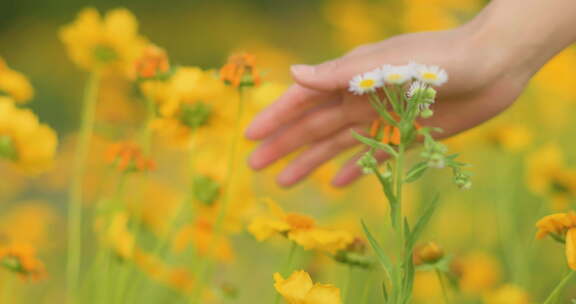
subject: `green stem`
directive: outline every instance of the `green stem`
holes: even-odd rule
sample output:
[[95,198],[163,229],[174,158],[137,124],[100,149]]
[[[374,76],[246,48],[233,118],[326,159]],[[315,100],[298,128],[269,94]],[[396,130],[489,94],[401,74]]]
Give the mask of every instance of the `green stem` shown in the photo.
[[79,284],[82,247],[82,218],[83,182],[89,149],[89,144],[93,133],[95,117],[95,111],[97,100],[97,92],[100,80],[100,76],[99,72],[92,72],[90,76],[85,89],[81,122],[76,151],[73,167],[68,202],[68,245],[67,252],[68,256],[67,263],[67,294],[69,303],[75,303]]
[[141,137],[141,142],[142,148],[144,155],[149,156],[151,151],[151,123],[154,119],[156,117],[156,113],[155,104],[153,100],[145,96],[146,112],[146,119],[144,125],[142,126],[142,130],[140,135]]
[[235,175],[236,156],[239,142],[241,125],[244,109],[244,100],[241,86],[238,90],[239,101],[238,104],[237,114],[232,142],[230,148],[227,169],[227,177],[224,189],[225,189],[224,196],[222,201],[215,221],[211,243],[204,258],[200,263],[197,274],[198,284],[191,298],[191,303],[199,303],[199,299],[201,296],[205,281],[209,279],[209,274],[211,266],[210,256],[213,251],[215,246],[214,244],[222,232],[224,219],[227,213],[229,204],[231,199],[231,194],[230,187]]
[[558,303],[558,298],[560,294],[564,288],[573,277],[576,272],[574,271],[570,271],[570,273],[563,278],[548,297],[544,303],[542,304],[549,304]]
[[[297,250],[298,245],[294,242],[292,242],[291,248],[288,255],[283,267],[282,266],[281,273],[284,278],[290,274],[288,273],[292,267],[294,259],[295,254]],[[276,293],[276,295],[274,303],[277,304],[279,303],[281,298],[279,293]]]
[[440,285],[441,287],[443,298],[445,303],[448,304],[450,303],[448,295],[448,293],[446,285],[444,281],[442,273],[441,274],[440,270],[436,269],[435,271]]

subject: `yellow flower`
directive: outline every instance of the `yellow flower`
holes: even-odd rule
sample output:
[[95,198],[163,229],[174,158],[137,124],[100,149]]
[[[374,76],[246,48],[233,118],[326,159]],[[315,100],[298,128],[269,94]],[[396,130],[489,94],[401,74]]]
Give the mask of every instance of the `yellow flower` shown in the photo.
[[453,269],[459,278],[459,284],[462,291],[471,294],[481,294],[491,289],[496,284],[500,277],[500,268],[497,261],[491,256],[481,252],[474,252],[458,259],[453,264]]
[[259,216],[253,219],[248,228],[249,232],[259,241],[263,241],[274,235],[278,234],[287,236],[291,240],[300,245],[306,250],[315,249],[334,253],[345,248],[354,241],[354,236],[350,233],[346,231],[321,228],[317,227],[314,219],[307,216],[294,213],[287,213],[271,200],[266,200],[271,214],[267,216]]
[[133,234],[129,231],[128,226],[129,216],[125,213],[116,213],[107,223],[105,219],[101,219],[95,222],[96,230],[100,232],[101,241],[108,246],[122,259],[129,259],[133,257],[135,250],[135,239]]
[[[236,107],[230,105],[231,100],[237,100],[234,90],[227,86],[219,79],[214,71],[205,71],[196,67],[181,67],[167,80],[144,81],[140,87],[144,95],[158,106],[160,117],[152,123],[152,127],[162,138],[167,139],[168,143],[186,147],[190,140],[191,133],[201,128],[205,131],[200,133],[199,144],[209,142],[213,143],[215,139],[228,138],[221,134],[230,134],[234,125]],[[207,128],[213,132],[206,133]]]
[[173,249],[176,252],[181,252],[186,249],[189,243],[192,243],[198,254],[205,256],[209,254],[218,261],[227,262],[233,261],[234,255],[231,244],[227,238],[221,235],[219,236],[214,235],[213,224],[204,219],[198,219],[196,223],[190,224],[185,226],[174,236]]
[[110,69],[127,73],[133,72],[133,65],[140,56],[145,45],[145,39],[138,34],[138,22],[131,12],[125,9],[115,9],[108,12],[103,19],[95,8],[85,8],[78,15],[77,19],[72,23],[62,28],[59,34],[60,38],[66,46],[69,55],[74,63],[86,70]]
[[44,265],[41,261],[37,259],[35,249],[29,245],[23,244],[15,244],[0,248],[0,264],[4,268],[20,275],[24,279],[29,279],[36,280],[40,279],[46,275]]
[[24,103],[28,101],[33,97],[34,91],[28,79],[22,74],[14,70],[10,69],[0,56],[0,95],[6,94],[11,97],[18,103]]
[[289,278],[285,279],[278,273],[273,274],[275,282],[274,286],[278,293],[282,295],[288,304],[338,304],[342,303],[340,295],[340,290],[333,285],[316,283],[315,285],[307,272],[302,270],[293,272]]
[[536,226],[538,229],[536,238],[541,239],[548,235],[558,241],[565,243],[565,248],[566,258],[569,266],[572,270],[576,270],[576,212],[571,211],[567,213],[558,213],[546,216],[537,222]]
[[193,289],[195,282],[190,272],[185,269],[168,265],[157,257],[142,250],[134,250],[134,261],[137,266],[152,279],[164,284],[171,288],[184,294],[190,294]]
[[488,304],[529,304],[530,302],[528,295],[524,290],[519,287],[512,285],[505,285],[498,288],[484,296],[484,300],[483,303]]
[[549,144],[527,156],[526,163],[526,179],[530,190],[536,194],[548,197],[552,200],[554,209],[564,209],[570,199],[576,197],[576,171],[565,167],[563,154],[559,147],[553,144]]
[[37,118],[30,110],[17,108],[9,98],[4,97],[0,97],[0,159],[7,159],[29,173],[39,173],[51,167],[56,149],[57,139],[55,132],[49,127],[40,123]]
[[517,152],[521,151],[527,147],[531,142],[532,138],[532,134],[526,126],[518,124],[507,124],[498,126],[487,134],[488,140],[493,143],[497,146],[507,151],[512,152]]

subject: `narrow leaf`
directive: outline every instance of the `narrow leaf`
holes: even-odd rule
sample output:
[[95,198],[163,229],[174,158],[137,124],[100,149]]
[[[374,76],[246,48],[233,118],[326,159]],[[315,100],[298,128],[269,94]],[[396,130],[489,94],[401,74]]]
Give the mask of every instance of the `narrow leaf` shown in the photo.
[[364,221],[361,221],[362,226],[367,238],[371,245],[378,259],[378,260],[383,267],[389,279],[392,279],[391,272],[392,274],[392,264],[390,260],[386,255],[383,250],[380,246],[376,239],[372,235]]
[[375,140],[374,139],[363,136],[352,130],[352,135],[358,140],[364,144],[376,149],[383,150],[392,155],[395,157],[397,156],[397,153],[391,146]]

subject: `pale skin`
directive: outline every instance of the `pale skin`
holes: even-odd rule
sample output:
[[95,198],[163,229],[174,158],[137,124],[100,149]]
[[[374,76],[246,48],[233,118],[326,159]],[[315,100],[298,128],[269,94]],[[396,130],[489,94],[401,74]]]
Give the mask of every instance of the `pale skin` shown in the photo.
[[[360,46],[342,57],[317,65],[295,65],[290,69],[295,83],[273,104],[256,117],[246,132],[247,138],[262,142],[249,158],[249,165],[258,171],[297,150],[301,151],[276,178],[281,186],[291,186],[302,180],[320,166],[344,151],[359,145],[349,130],[364,130],[377,115],[363,96],[354,96],[347,91],[348,83],[353,76],[373,69],[385,64],[405,64],[412,60],[421,63],[441,66],[448,71],[449,82],[440,88],[436,103],[433,108],[435,114],[431,119],[421,121],[425,125],[439,127],[445,130],[438,137],[447,137],[474,127],[497,115],[514,103],[532,77],[542,66],[559,52],[576,41],[576,0],[493,0],[478,16],[463,26],[445,31],[404,34],[377,43]],[[332,184],[338,187],[349,185],[363,174],[355,162],[360,153],[345,164],[333,179]],[[377,159],[382,160],[386,158],[386,154],[378,154]]]

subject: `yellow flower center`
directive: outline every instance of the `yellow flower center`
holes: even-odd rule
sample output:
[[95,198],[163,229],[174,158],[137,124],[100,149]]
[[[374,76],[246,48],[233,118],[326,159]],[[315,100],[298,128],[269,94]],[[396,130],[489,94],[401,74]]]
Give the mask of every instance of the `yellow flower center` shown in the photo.
[[422,72],[422,77],[427,80],[436,80],[438,79],[438,75],[436,73],[428,72],[424,72],[423,74]]
[[359,84],[360,87],[364,89],[368,89],[373,87],[375,83],[376,82],[372,79],[363,79]]
[[315,223],[313,219],[307,216],[298,214],[290,213],[286,215],[286,222],[290,225],[292,229],[310,229],[314,227]]
[[392,74],[388,75],[387,79],[390,81],[397,81],[402,79],[402,76],[399,74]]
[[116,51],[112,48],[108,46],[104,45],[97,45],[93,50],[93,55],[96,60],[100,63],[104,63],[104,64],[112,62],[118,60],[119,57]]
[[180,120],[182,124],[193,129],[206,125],[209,121],[212,113],[212,108],[207,104],[203,102],[199,101],[192,104],[183,104],[180,113]]

